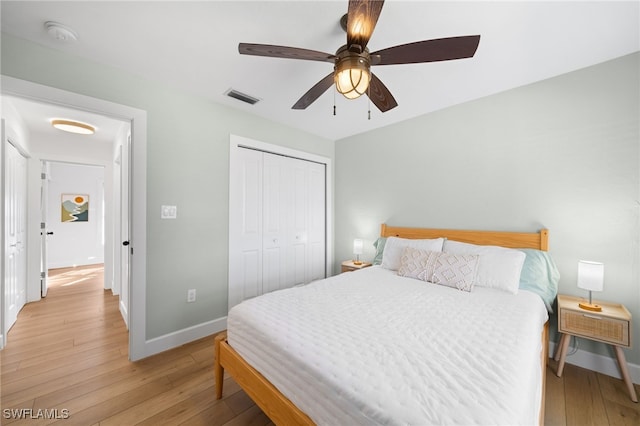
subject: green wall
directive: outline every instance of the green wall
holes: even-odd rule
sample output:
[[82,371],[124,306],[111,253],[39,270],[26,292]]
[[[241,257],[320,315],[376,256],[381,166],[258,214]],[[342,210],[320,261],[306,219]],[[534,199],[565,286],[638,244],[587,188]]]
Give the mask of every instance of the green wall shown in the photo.
[[[580,258],[605,263],[605,290],[596,297],[626,304],[633,316],[635,348],[626,352],[628,361],[640,365],[640,248],[640,157],[639,106],[640,54],[636,53],[609,62],[419,117],[402,123],[337,141],[336,146],[335,234],[336,260],[351,258],[351,242],[355,237],[363,238],[369,250],[363,257],[373,257],[372,243],[378,234],[380,223],[402,226],[519,231],[535,231],[544,227],[550,229],[550,250],[562,274],[560,293],[587,295],[576,287],[577,263]],[[611,356],[613,352],[602,345],[580,341],[581,348]]]
[[[146,338],[150,339],[227,316],[229,135],[234,134],[327,157],[334,159],[334,142],[233,109],[215,104],[203,98],[150,81],[107,66],[79,58],[10,36],[2,33],[1,74],[130,106],[147,111],[147,289]],[[178,220],[160,220],[160,205],[178,205]],[[198,303],[186,304],[186,295],[189,288],[197,289]]]

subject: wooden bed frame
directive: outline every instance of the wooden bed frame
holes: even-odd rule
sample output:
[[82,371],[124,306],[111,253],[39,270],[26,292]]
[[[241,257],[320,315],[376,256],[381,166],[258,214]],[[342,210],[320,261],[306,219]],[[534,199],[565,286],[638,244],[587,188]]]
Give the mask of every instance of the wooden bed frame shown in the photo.
[[[215,339],[215,371],[216,399],[222,399],[224,371],[228,373],[275,424],[292,425],[314,425],[313,421],[297,407],[263,376],[243,359],[228,343],[226,337],[226,332],[221,332]],[[403,238],[424,239],[443,237],[452,240],[481,245],[494,245],[512,248],[530,248],[548,251],[548,230],[544,229],[538,232],[529,233],[452,230],[419,228],[393,227],[382,223],[380,236],[385,237],[394,236]],[[548,357],[549,336],[548,322],[544,326],[541,338],[542,343],[541,362],[542,384],[541,395],[540,424],[544,425],[544,411],[546,375],[546,369]]]

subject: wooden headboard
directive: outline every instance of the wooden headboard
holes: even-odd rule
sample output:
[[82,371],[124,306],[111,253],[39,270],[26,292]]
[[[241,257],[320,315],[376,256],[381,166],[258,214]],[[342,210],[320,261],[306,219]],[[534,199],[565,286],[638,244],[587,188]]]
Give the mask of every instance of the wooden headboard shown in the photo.
[[443,237],[452,240],[481,245],[494,245],[511,248],[531,248],[546,251],[548,250],[548,229],[543,229],[538,232],[528,233],[514,232],[479,231],[438,229],[399,227],[389,226],[382,223],[380,236],[387,237],[393,236],[402,238],[417,239],[426,239]]

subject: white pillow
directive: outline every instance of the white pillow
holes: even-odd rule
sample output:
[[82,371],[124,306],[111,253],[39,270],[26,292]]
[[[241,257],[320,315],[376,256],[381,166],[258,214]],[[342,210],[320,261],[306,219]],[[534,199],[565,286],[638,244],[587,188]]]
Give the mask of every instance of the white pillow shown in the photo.
[[396,270],[400,267],[402,254],[405,247],[409,247],[424,250],[441,252],[445,238],[429,239],[407,239],[395,237],[388,237],[385,244],[381,266],[386,269]]
[[479,286],[493,288],[515,294],[518,292],[520,277],[526,255],[523,251],[496,246],[484,246],[448,240],[444,243],[443,251],[447,253],[464,254],[475,254],[480,255],[476,280],[475,284]]

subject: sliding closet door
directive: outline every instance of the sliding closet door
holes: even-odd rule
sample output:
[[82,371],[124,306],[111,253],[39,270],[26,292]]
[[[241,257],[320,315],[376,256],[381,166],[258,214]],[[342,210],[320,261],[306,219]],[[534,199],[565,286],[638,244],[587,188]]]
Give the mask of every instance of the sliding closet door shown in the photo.
[[295,158],[249,149],[239,148],[232,155],[230,181],[229,308],[246,299],[265,293],[302,284],[325,277],[326,263],[326,228],[325,215],[326,208],[325,165]]
[[288,170],[293,187],[289,192],[292,199],[291,206],[288,211],[290,221],[289,230],[288,258],[291,264],[287,271],[288,273],[287,287],[304,284],[325,277],[325,192],[325,165],[298,159],[288,159]]
[[326,202],[326,165],[311,162],[307,162],[308,184],[308,211],[307,218],[308,240],[307,244],[308,260],[306,263],[306,281],[309,282],[325,278],[327,261],[326,254]]
[[263,191],[262,195],[263,203],[262,216],[263,230],[262,247],[263,251],[262,282],[262,289],[261,294],[287,287],[286,276],[287,265],[286,261],[287,233],[287,212],[291,207],[291,201],[289,195],[290,180],[286,172],[286,157],[261,153],[263,161]]
[[262,192],[263,180],[263,169],[262,152],[246,149],[239,149],[232,152],[230,171],[230,206],[229,229],[229,293],[228,297],[229,309],[243,300],[262,294],[263,214]]

